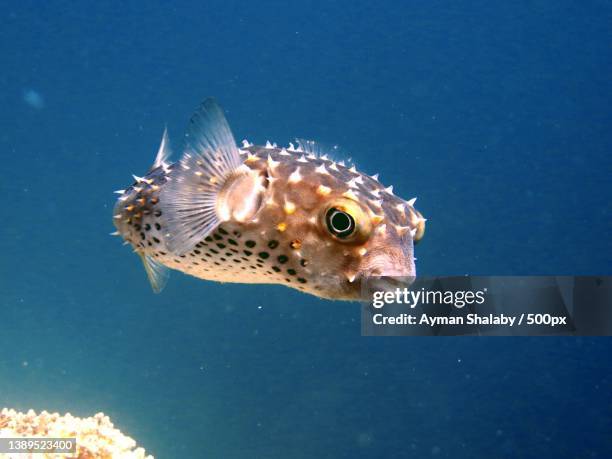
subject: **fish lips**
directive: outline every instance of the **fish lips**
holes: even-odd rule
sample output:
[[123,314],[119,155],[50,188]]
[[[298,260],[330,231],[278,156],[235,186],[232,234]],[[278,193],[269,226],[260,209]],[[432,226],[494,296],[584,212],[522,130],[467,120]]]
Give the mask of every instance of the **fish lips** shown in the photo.
[[369,301],[372,297],[374,291],[394,291],[399,288],[408,288],[414,281],[416,277],[416,271],[413,257],[411,247],[393,248],[385,247],[387,248],[380,248],[368,254],[367,258],[362,261],[360,273],[361,293],[362,300]]

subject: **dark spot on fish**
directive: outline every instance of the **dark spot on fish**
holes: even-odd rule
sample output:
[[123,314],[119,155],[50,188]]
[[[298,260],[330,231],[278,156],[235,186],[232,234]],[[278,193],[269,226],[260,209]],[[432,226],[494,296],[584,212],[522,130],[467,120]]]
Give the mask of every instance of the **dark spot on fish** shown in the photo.
[[271,240],[270,242],[269,240],[268,246],[270,249],[274,249],[279,246],[279,242],[275,240]]
[[211,248],[210,251],[215,254],[219,254],[220,253],[216,250]]
[[151,241],[147,241],[147,244],[150,248],[152,245]]
[[256,266],[260,268],[263,268],[263,265],[259,263],[257,263]]
[[208,242],[212,242],[213,241],[212,237],[208,236],[203,239]]
[[228,235],[228,232],[222,228],[221,227],[218,229],[219,233],[221,233],[223,235]]
[[237,263],[241,263],[241,260],[237,259],[233,259],[234,262]]
[[288,257],[284,255],[279,255],[277,259],[279,263],[283,264],[287,262],[288,261]]
[[226,258],[222,257],[219,259],[224,262],[228,261],[227,260]]
[[250,256],[251,256],[253,252],[246,250],[244,250],[245,255]]
[[154,214],[156,217],[160,217],[162,215],[162,211],[160,210],[156,210],[154,213]]
[[214,262],[215,265],[220,266],[221,266],[221,264],[217,262]]
[[192,251],[194,252],[193,253],[197,254],[197,255],[201,254],[201,251],[196,249]]
[[300,265],[304,267],[308,264],[307,260],[303,259],[300,260]]
[[232,245],[236,246],[238,245],[236,241],[230,238],[228,238],[227,242]]
[[155,227],[158,231],[161,230],[161,225],[159,223],[155,223]]
[[154,242],[156,243],[160,243],[160,240],[158,238],[154,237],[153,238]]
[[222,249],[226,248],[226,245],[222,243],[218,243],[216,244],[218,248]]
[[297,278],[298,282],[303,283],[307,283],[306,279],[299,277]]
[[163,251],[159,251],[158,253],[163,256],[167,255],[165,254],[167,253]]
[[287,270],[288,274],[292,275],[296,275],[296,271],[293,269],[291,268]]
[[214,233],[216,234],[213,234],[214,239],[217,240],[221,240],[223,239],[222,236],[218,235],[220,234]]
[[260,258],[265,259],[269,258],[269,253],[265,252],[261,252],[258,254]]
[[241,257],[242,260],[247,261],[248,261],[248,258],[246,257]]
[[272,266],[272,269],[276,272],[280,272],[281,270],[280,268],[276,266]]
[[288,278],[285,278],[285,281],[289,283],[292,281]]
[[192,264],[195,265],[199,265],[199,263],[195,261],[192,261]]
[[174,262],[180,264],[181,262],[181,261],[177,259],[173,259]]
[[179,255],[180,258],[186,258],[186,255]]
[[145,235],[144,232],[140,232],[140,236],[143,241],[145,239]]
[[254,270],[257,268],[253,265],[250,265],[249,267]]
[[230,251],[237,254],[238,252],[239,254],[239,251],[233,248],[230,248]]
[[235,230],[233,231],[233,235],[237,237],[238,238],[242,237],[241,236],[241,233],[239,231]]
[[247,240],[245,243],[245,244],[247,247],[252,248],[256,245],[256,242],[251,240]]

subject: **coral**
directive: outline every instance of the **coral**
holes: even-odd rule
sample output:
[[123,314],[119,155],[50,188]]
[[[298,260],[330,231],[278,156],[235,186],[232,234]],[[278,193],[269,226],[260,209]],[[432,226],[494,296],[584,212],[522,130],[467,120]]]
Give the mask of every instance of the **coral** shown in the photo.
[[24,454],[0,453],[0,459],[118,459],[153,459],[152,455],[146,455],[145,450],[137,445],[133,439],[122,434],[103,413],[97,413],[93,417],[83,418],[75,417],[68,413],[61,415],[44,411],[37,415],[32,409],[25,413],[18,412],[12,409],[3,408],[0,412],[0,438],[21,437],[64,438],[76,437],[76,454],[37,453],[33,454],[28,453]]

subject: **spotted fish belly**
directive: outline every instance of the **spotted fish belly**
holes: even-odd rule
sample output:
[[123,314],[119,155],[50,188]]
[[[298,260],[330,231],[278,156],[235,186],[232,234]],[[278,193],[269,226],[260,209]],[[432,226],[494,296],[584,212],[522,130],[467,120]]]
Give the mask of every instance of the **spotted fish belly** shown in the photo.
[[292,257],[289,250],[281,248],[278,239],[262,240],[259,231],[253,231],[237,225],[223,224],[202,242],[198,243],[194,249],[186,254],[175,257],[164,257],[160,260],[170,268],[180,270],[199,278],[223,282],[252,283],[293,283],[305,290],[309,273],[305,269],[305,260]]

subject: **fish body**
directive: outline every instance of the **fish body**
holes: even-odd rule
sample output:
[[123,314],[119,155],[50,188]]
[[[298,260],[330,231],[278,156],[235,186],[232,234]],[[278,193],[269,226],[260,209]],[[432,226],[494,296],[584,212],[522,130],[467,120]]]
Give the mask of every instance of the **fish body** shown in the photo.
[[219,107],[210,99],[202,104],[192,119],[186,138],[185,151],[180,161],[170,164],[166,162],[169,152],[166,133],[154,165],[145,177],[137,177],[128,189],[122,190],[114,210],[114,221],[119,233],[142,258],[155,291],[161,290],[167,277],[167,268],[175,269],[202,279],[225,282],[282,284],[323,298],[345,300],[359,299],[361,295],[361,281],[370,276],[415,276],[413,242],[423,235],[425,220],[414,207],[414,200],[404,201],[382,185],[378,180],[319,153],[313,142],[300,142],[298,147],[280,148],[274,145],[256,146],[245,142],[239,149]]

